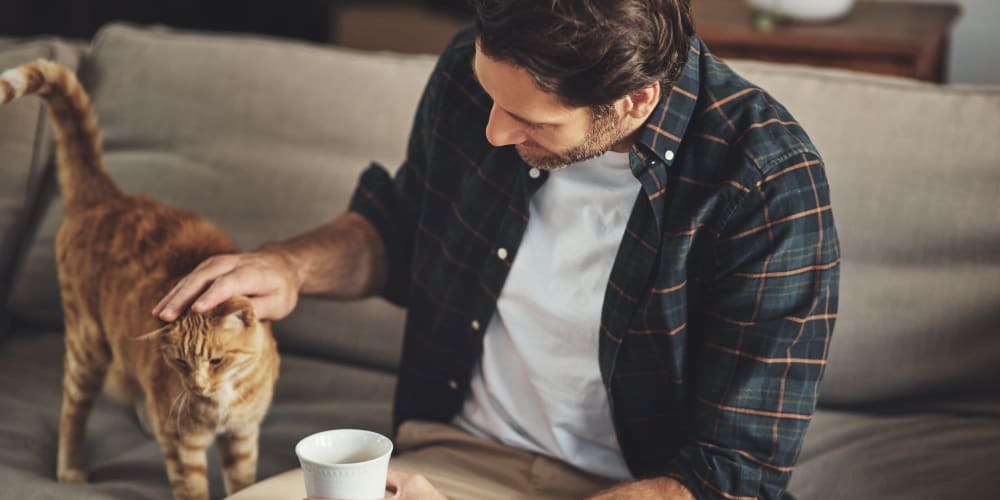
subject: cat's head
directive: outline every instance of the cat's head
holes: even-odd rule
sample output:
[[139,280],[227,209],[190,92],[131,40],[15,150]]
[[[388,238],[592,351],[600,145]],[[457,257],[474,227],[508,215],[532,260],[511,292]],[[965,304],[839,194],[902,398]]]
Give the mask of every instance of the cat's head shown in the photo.
[[257,320],[250,302],[247,298],[239,296],[229,300],[207,313],[196,313],[189,311],[176,320],[142,337],[157,339],[159,351],[167,365],[178,373],[186,390],[195,395],[211,398],[231,380],[251,369],[259,359],[262,351],[270,346],[270,336],[266,334],[267,323]]

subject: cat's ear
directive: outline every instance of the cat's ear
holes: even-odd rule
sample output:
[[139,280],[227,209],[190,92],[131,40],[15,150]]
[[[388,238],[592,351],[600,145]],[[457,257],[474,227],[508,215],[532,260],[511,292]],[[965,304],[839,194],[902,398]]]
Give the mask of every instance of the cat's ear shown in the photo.
[[173,324],[167,324],[155,330],[140,335],[134,338],[134,340],[146,340],[151,339],[169,331]]
[[222,323],[223,328],[229,330],[243,330],[252,326],[256,321],[256,317],[251,302],[246,297],[238,296],[219,306],[218,312],[220,316],[224,316]]
[[232,330],[242,330],[253,325],[255,318],[252,307],[247,307],[249,308],[239,310],[230,314],[224,319],[224,328]]

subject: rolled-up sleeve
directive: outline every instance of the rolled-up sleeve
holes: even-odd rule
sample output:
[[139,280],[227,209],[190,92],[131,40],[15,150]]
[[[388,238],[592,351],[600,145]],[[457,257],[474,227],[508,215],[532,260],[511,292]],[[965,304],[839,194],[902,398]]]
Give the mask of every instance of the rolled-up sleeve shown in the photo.
[[699,331],[692,339],[693,370],[692,435],[668,467],[668,475],[681,481],[701,499],[777,499],[781,497],[800,452],[803,439],[817,402],[837,310],[839,271],[839,248],[822,161],[813,154],[801,154],[786,159],[759,174],[735,199],[715,243],[714,269],[697,310]]
[[405,307],[411,276],[411,264],[424,189],[424,180],[430,163],[431,139],[437,114],[441,83],[441,72],[448,55],[447,49],[439,60],[426,85],[418,106],[409,138],[406,158],[393,177],[386,168],[373,162],[362,174],[350,201],[349,210],[358,213],[371,222],[383,239],[389,263],[387,283],[380,294],[389,301]]

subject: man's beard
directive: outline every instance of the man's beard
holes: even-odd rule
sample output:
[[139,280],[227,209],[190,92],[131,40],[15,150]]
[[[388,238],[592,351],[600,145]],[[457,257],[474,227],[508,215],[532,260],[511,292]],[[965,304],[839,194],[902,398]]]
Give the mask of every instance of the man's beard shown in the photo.
[[[614,108],[609,106],[603,109],[595,109],[591,126],[582,142],[561,154],[556,154],[549,152],[539,154],[529,150],[523,145],[517,145],[516,150],[524,162],[533,167],[549,171],[558,170],[571,164],[587,160],[602,155],[624,139],[626,134],[624,130],[623,121]],[[542,149],[536,146],[535,151]]]

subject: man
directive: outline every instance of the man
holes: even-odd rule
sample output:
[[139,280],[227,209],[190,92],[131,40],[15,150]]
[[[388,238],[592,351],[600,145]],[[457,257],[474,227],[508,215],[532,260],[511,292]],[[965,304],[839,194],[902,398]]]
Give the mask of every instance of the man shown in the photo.
[[[467,473],[486,447],[530,461],[519,496],[622,498],[782,498],[816,402],[836,313],[839,253],[821,158],[801,127],[774,98],[735,75],[694,35],[688,0],[475,0],[476,30],[459,33],[438,61],[418,108],[406,160],[393,178],[378,165],[365,171],[346,214],[307,234],[248,253],[210,258],[181,282],[153,311],[168,322],[187,306],[202,312],[236,293],[251,296],[259,316],[278,320],[291,312],[300,292],[349,299],[379,294],[408,309],[394,411],[403,452],[394,463],[416,471],[454,467],[475,497],[487,498],[489,465]],[[390,483],[404,497],[460,496],[444,476],[391,472]],[[443,442],[452,450],[432,456],[418,452],[442,448]],[[540,492],[546,479],[562,488]],[[511,480],[493,480],[494,487],[510,487]]]

